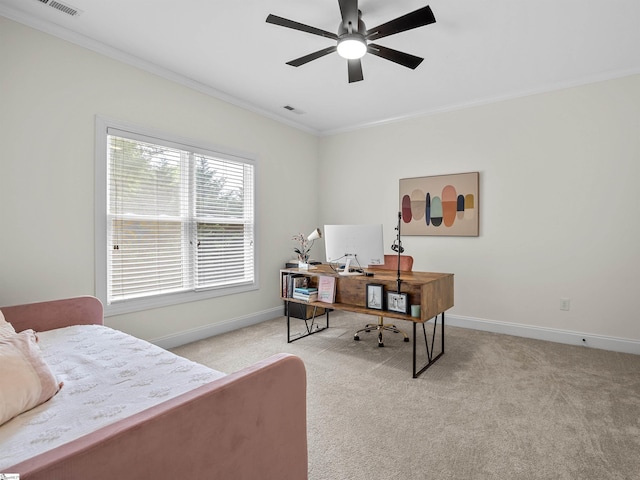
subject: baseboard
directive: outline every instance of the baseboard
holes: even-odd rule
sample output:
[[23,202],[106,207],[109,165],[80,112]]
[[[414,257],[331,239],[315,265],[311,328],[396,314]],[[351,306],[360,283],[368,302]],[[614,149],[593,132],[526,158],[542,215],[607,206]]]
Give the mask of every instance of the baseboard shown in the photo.
[[[548,341],[573,345],[577,345],[606,350],[640,355],[640,341],[548,328],[475,318],[449,314],[445,314],[445,324],[451,326]],[[232,319],[211,325],[149,340],[155,344],[166,349],[174,348],[189,343],[260,323],[283,315],[283,307],[279,306],[271,309]],[[283,333],[285,327],[283,323]]]
[[573,345],[580,345],[588,347],[624,353],[640,354],[640,341],[592,334],[526,325],[467,317],[455,315],[449,315],[445,313],[445,325],[485,331],[542,340]]
[[[151,339],[150,342],[163,348],[167,349],[174,348],[189,343],[242,328],[257,324],[283,315],[283,307],[280,306],[275,308],[228,320],[203,327],[185,331],[179,333]],[[286,325],[283,323],[283,331],[286,337]]]

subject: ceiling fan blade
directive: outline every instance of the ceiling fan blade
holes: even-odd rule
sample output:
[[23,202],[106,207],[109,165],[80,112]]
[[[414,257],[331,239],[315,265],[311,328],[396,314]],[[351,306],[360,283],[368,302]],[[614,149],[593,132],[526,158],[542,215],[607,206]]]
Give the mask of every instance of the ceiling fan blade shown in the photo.
[[408,68],[415,69],[424,59],[416,56],[378,45],[376,44],[369,44],[367,48],[367,52],[380,57],[404,66]]
[[337,41],[338,37],[337,34],[333,33],[297,22],[281,17],[275,15],[269,14],[265,22],[289,28],[324,37],[332,39]]
[[348,59],[348,69],[349,83],[357,82],[363,80],[363,75],[361,61],[360,59]]
[[433,23],[436,21],[433,12],[429,6],[424,7],[368,30],[366,36],[367,40],[376,40],[384,37],[402,32]]
[[358,22],[359,18],[358,13],[358,0],[338,0],[342,18],[344,28],[348,31],[349,23],[351,23],[353,30],[357,32],[358,28]]
[[335,45],[312,53],[288,62],[286,64],[296,67],[298,67],[318,58],[334,52],[338,49]]

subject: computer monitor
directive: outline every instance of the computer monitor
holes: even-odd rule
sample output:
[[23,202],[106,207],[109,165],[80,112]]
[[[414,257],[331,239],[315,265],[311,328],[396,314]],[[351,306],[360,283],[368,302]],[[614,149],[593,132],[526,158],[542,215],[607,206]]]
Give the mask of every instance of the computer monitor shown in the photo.
[[345,265],[343,272],[345,274],[362,272],[351,272],[349,268],[362,268],[372,265],[379,265],[384,264],[384,253],[383,230],[382,224],[363,224],[361,225],[324,225],[324,234],[326,258],[328,263],[340,263]]

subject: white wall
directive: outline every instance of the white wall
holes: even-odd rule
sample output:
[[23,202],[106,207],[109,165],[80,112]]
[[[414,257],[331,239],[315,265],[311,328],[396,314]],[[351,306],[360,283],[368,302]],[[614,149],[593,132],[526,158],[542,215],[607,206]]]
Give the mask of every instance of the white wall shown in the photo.
[[[260,291],[108,318],[107,323],[138,336],[169,345],[226,329],[230,325],[271,317],[282,312],[274,274],[292,254],[292,235],[326,223],[384,222],[388,246],[394,237],[399,178],[472,171],[480,171],[480,237],[404,237],[403,244],[415,258],[415,269],[455,273],[456,305],[447,315],[454,323],[570,341],[586,340],[609,347],[618,339],[628,340],[623,348],[640,353],[640,283],[636,272],[640,263],[638,180],[640,176],[640,76],[632,77],[325,137],[320,139],[101,55],[0,17],[0,305],[94,293],[94,116],[99,114],[256,155],[258,159],[259,261],[261,287]],[[559,311],[559,298],[571,298],[571,311]],[[316,242],[314,258],[322,258],[321,243]]]
[[[316,226],[312,215],[317,205],[316,184],[307,180],[315,177],[318,139],[314,136],[231,105],[154,75],[0,17],[0,306],[94,293],[94,118],[98,114],[255,155],[257,159],[258,254],[261,287],[259,291],[109,318],[107,324],[147,339],[170,337],[192,331],[214,332],[210,327],[239,319],[247,321],[282,314],[275,273],[292,254],[291,236],[299,231],[310,231]],[[292,202],[291,185],[305,183],[304,202]]]
[[[398,209],[398,180],[402,178],[474,171],[480,171],[480,237],[402,237],[407,254],[415,256],[414,269],[455,273],[455,306],[448,314],[459,323],[471,326],[523,327],[530,334],[536,330],[545,332],[547,338],[561,339],[563,331],[587,333],[587,342],[597,343],[600,335],[609,340],[630,339],[625,348],[640,353],[640,203],[638,189],[640,178],[640,75],[627,78],[399,122],[323,138],[320,147],[320,192],[328,192],[320,200],[320,214],[322,223],[384,222],[386,243],[391,246]],[[344,192],[336,187],[340,179],[358,174],[360,181]],[[570,311],[560,311],[560,297],[571,298]]]

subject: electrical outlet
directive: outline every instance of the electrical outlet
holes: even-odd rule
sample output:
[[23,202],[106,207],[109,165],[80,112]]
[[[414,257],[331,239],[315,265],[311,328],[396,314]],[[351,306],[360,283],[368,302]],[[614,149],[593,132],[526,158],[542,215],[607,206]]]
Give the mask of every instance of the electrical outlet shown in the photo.
[[561,298],[560,301],[560,310],[567,311],[571,310],[570,309],[570,299],[568,298]]

